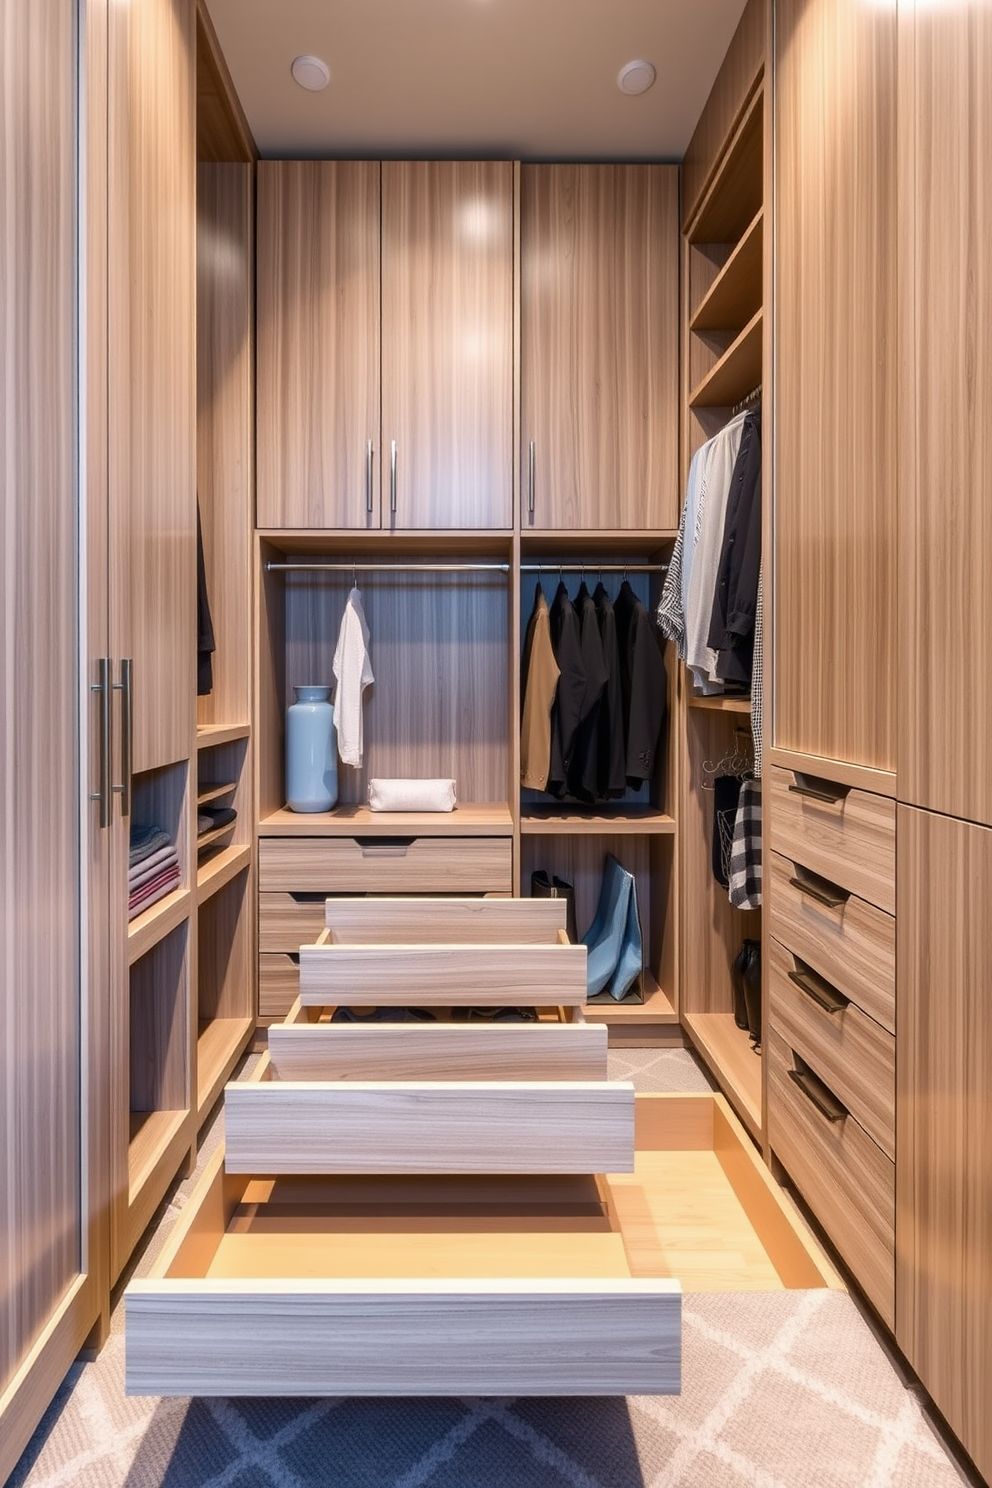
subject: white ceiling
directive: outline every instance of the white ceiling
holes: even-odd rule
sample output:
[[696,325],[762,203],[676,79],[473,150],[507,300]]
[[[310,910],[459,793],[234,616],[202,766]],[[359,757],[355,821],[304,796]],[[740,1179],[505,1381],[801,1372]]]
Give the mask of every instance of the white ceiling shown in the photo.
[[[744,0],[208,0],[209,10],[254,137],[263,156],[365,157],[394,156],[559,159],[681,159],[743,9]],[[316,54],[329,65],[332,80],[323,92],[307,93],[290,76],[291,61],[299,54]],[[647,58],[657,67],[657,80],[646,94],[625,97],[615,85],[620,66],[635,58]]]

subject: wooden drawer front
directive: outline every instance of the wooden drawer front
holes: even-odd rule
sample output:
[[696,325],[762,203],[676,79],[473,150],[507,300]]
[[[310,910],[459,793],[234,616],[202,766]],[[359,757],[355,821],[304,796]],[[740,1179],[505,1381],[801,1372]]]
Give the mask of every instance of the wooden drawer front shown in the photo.
[[299,963],[288,953],[267,953],[259,956],[259,1017],[264,1020],[280,1019],[286,1016],[299,996]]
[[770,856],[771,893],[769,923],[770,933],[891,1033],[895,1031],[895,919],[853,894],[835,907],[826,905],[789,882],[797,874],[797,865],[773,852]]
[[575,1023],[409,1024],[310,1024],[303,1022],[277,1024],[269,1030],[268,1047],[273,1070],[280,1080],[538,1080],[605,1081],[607,1077],[607,1027]]
[[634,1151],[634,1089],[627,1082],[288,1082],[264,1079],[227,1085],[225,1095],[226,1168],[228,1172],[288,1174],[587,1173],[632,1171]]
[[259,887],[262,892],[380,893],[479,893],[512,891],[512,840],[505,837],[466,837],[362,838],[339,837],[314,839],[264,838],[259,841]]
[[260,893],[259,898],[259,952],[298,952],[301,945],[315,943],[325,927],[326,897],[324,893],[295,894],[287,893]]
[[[772,938],[770,944],[770,989],[771,1027],[794,1049],[811,1064],[891,1160],[895,1160],[895,1037],[850,1002],[829,1012],[817,999],[837,1003],[828,984],[821,981],[796,957]],[[810,990],[805,992],[790,976],[799,976]]]
[[577,1006],[585,1003],[587,987],[586,946],[569,944],[509,946],[406,945],[389,946],[328,944],[300,949],[300,997],[305,1006],[455,1006],[466,1004],[481,1006]]
[[769,1064],[768,1127],[770,1144],[888,1326],[894,1327],[894,1240],[895,1168],[888,1158],[851,1115],[837,1121],[828,1120],[788,1075],[794,1064],[790,1047],[772,1030],[765,1046]]
[[891,914],[895,914],[895,801],[869,792],[837,786],[837,800],[830,801],[797,792],[808,789],[830,795],[831,783],[775,766],[770,769],[769,847]]

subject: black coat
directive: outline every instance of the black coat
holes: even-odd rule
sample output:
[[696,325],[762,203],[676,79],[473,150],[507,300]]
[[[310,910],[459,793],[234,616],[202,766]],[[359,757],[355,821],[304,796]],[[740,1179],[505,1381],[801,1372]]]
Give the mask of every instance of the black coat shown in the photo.
[[558,798],[564,794],[578,729],[584,715],[583,711],[586,689],[579,620],[564,583],[560,581],[550,613],[550,624],[552,645],[560,676],[551,716],[551,748],[547,790]]
[[759,408],[745,417],[740,445],[732,476],[707,644],[717,653],[715,672],[725,682],[747,686],[751,685],[756,605],[761,556],[761,412]]
[[662,729],[667,716],[667,676],[660,637],[645,608],[625,579],[614,606],[620,662],[621,689],[624,724],[625,771],[628,786],[637,788],[650,778],[655,767]]
[[567,785],[570,795],[592,804],[599,795],[599,762],[600,719],[603,712],[603,695],[609,679],[595,603],[583,581],[574,604],[579,623],[581,658],[585,687],[579,726],[576,734],[571,764],[567,771]]

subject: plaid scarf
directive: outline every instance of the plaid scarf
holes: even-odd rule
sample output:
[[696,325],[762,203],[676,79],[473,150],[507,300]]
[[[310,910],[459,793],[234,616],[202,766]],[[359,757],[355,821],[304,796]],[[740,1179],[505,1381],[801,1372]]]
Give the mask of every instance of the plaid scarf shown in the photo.
[[756,909],[761,907],[762,895],[761,798],[760,781],[746,778],[742,783],[732,845],[729,882],[729,895],[731,904],[738,909]]

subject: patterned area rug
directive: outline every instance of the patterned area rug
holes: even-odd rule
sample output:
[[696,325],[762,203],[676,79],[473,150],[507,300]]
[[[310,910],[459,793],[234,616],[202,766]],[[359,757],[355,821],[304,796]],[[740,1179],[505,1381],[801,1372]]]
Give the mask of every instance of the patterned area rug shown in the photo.
[[[913,1391],[906,1387],[848,1295],[826,1291],[688,1296],[684,1304],[684,1375],[682,1396],[607,1399],[203,1400],[125,1398],[123,1320],[118,1306],[111,1339],[94,1364],[74,1366],[9,1482],[16,1488],[433,1488],[958,1488],[963,1480],[933,1432]],[[630,1050],[611,1055],[611,1076],[633,1079],[638,1089],[707,1090],[706,1076],[683,1050]],[[146,1272],[196,1179],[179,1186],[134,1270]],[[215,1121],[201,1148],[201,1166],[222,1135],[222,1116]]]

